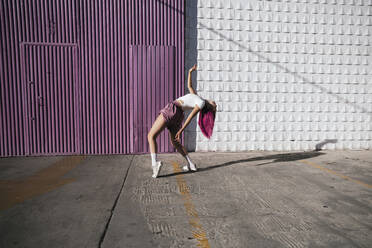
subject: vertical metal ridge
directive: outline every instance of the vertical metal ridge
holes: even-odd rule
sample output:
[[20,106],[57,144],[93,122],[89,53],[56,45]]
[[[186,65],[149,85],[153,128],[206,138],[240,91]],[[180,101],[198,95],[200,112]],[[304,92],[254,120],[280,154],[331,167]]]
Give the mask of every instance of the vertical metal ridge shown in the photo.
[[[8,154],[10,149],[9,145],[12,142],[8,142],[9,137],[10,139],[9,132],[9,117],[7,113],[9,108],[9,100],[8,96],[9,92],[8,86],[9,82],[9,76],[8,74],[9,70],[8,66],[10,65],[8,60],[9,56],[8,51],[9,53],[9,43],[7,40],[9,36],[6,35],[7,31],[7,23],[6,12],[1,14],[1,19],[2,31],[1,42],[2,54],[4,62],[4,70],[2,70],[3,74],[3,80],[1,85],[2,97],[2,127],[1,132],[4,132],[3,135],[4,138],[2,146],[5,154]],[[1,1],[2,10],[7,9],[6,2]]]
[[[51,99],[48,97],[44,103],[46,107],[46,119],[48,120],[47,123],[47,133],[49,134],[47,138],[48,141],[47,153],[51,153],[53,148],[52,146],[53,142],[52,135],[51,135],[53,128],[52,120],[51,115]],[[48,77],[51,81],[53,78],[51,63],[47,63]],[[45,95],[51,95],[51,91],[52,92],[50,88],[53,85],[51,84],[46,84],[45,91]],[[46,57],[50,57],[53,55],[51,54],[52,50],[51,47],[47,47],[46,53]]]
[[[5,151],[5,144],[4,138],[6,137],[4,133],[5,128],[4,127],[3,121],[5,120],[4,115],[5,110],[4,109],[5,106],[4,95],[3,83],[1,83],[0,86],[0,145],[0,154],[6,154]],[[4,72],[3,70],[4,66],[3,59],[4,55],[3,54],[2,43],[0,40],[0,82],[5,82],[4,81]],[[0,23],[0,35],[2,41],[2,26]],[[2,13],[0,13],[0,21],[2,24]],[[0,12],[2,8],[2,3],[0,3]]]
[[[125,17],[121,19],[122,26],[125,32],[121,32],[122,42],[120,48],[122,48],[122,52],[124,59],[120,61],[122,61],[122,65],[121,70],[124,74],[122,81],[129,82],[129,65],[128,61],[129,55],[129,50],[126,46],[129,42],[130,34],[128,30],[129,16],[129,4],[128,1],[126,5],[124,2],[121,8],[124,13],[120,15]],[[122,114],[121,119],[122,123],[124,123],[124,126],[121,126],[120,140],[122,145],[122,151],[125,153],[129,153],[129,149],[128,138],[124,139],[124,134],[129,138],[128,125],[128,110],[127,112],[128,104],[128,83],[124,84],[120,84],[122,87],[120,91],[124,95],[121,95],[120,101],[122,109],[121,108],[120,114]],[[123,75],[123,73],[120,74]]]
[[108,14],[106,10],[107,8],[107,1],[102,1],[104,2],[103,11],[103,33],[104,37],[103,42],[103,67],[102,65],[103,71],[103,82],[104,82],[102,91],[103,95],[102,97],[103,103],[102,107],[103,106],[102,110],[103,114],[102,116],[103,130],[103,135],[104,139],[103,142],[102,153],[107,153],[108,151],[108,113],[107,96],[107,86],[109,82],[108,83],[107,76],[107,65],[108,55],[106,49],[107,51],[107,40],[109,40],[108,34],[107,14]]
[[117,84],[116,71],[115,73],[116,64],[115,55],[117,54],[117,50],[114,42],[115,38],[113,31],[115,27],[115,23],[112,18],[115,13],[115,9],[112,2],[110,2],[109,14],[110,32],[110,42],[111,51],[108,51],[110,60],[108,65],[109,71],[109,82],[113,82],[113,86],[109,88],[110,90],[110,95],[115,97],[108,97],[109,105],[109,135],[109,146],[108,153],[112,154],[116,153],[116,149],[115,144],[117,144],[117,131],[115,123],[116,122],[117,114],[116,107],[113,103],[118,97],[116,88]]
[[[4,102],[5,97],[4,95],[5,91],[3,85],[5,83],[1,83],[0,86],[0,138],[0,154],[6,154],[5,149],[5,143],[6,145],[4,138],[6,138],[5,134],[3,130],[5,130],[3,121],[5,120],[4,116],[5,108],[5,100]],[[1,1],[0,4],[0,56],[0,82],[5,82],[5,73],[4,69],[5,65],[4,66],[3,58],[5,57],[3,53],[4,29],[3,24],[4,26],[4,18],[3,16],[4,12],[3,1]]]
[[[11,149],[17,151],[15,152],[19,154],[19,150],[16,144],[20,142],[19,137],[19,128],[18,130],[19,125],[18,121],[19,117],[19,107],[20,105],[18,104],[19,94],[18,95],[19,90],[18,85],[11,85],[12,91],[12,96],[16,96],[13,99],[11,106],[11,110],[12,118],[11,116],[12,134],[13,134],[12,141],[12,147]],[[11,17],[12,17],[10,21],[11,25],[10,31],[10,42],[14,44],[18,44],[18,39],[17,34],[15,31],[18,27],[17,22],[15,19],[17,15],[13,12],[15,12],[15,7],[13,2],[11,8],[9,12]],[[12,75],[11,76],[12,80],[14,78],[19,81],[19,69],[18,69],[16,64],[12,62],[11,71]],[[13,49],[12,56],[13,56],[17,58],[18,57],[18,53],[17,49]]]

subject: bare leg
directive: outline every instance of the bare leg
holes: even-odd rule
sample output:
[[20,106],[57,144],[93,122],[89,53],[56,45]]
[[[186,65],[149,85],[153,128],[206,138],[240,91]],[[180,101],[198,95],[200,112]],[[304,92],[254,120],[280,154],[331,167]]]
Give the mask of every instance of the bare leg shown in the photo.
[[148,134],[148,140],[151,154],[152,153],[157,153],[157,146],[156,139],[159,134],[163,131],[166,126],[166,123],[164,118],[162,114],[159,114],[157,118],[154,122]]
[[151,154],[152,166],[153,173],[151,177],[156,178],[160,172],[161,166],[162,166],[162,162],[156,160],[157,145],[156,140],[157,136],[163,131],[166,126],[166,123],[164,118],[162,114],[159,114],[155,121],[154,122],[148,134],[148,140]]
[[180,154],[184,157],[187,155],[188,155],[188,153],[184,146],[179,142],[175,139],[175,137],[176,133],[169,132],[170,138],[172,144]]

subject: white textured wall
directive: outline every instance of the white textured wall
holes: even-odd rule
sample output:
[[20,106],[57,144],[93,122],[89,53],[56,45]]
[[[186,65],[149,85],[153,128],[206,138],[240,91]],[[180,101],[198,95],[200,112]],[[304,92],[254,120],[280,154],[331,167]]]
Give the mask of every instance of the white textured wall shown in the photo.
[[186,66],[189,67],[197,61],[199,68],[193,84],[201,96],[208,99],[214,99],[219,105],[213,137],[208,141],[202,134],[194,122],[187,130],[186,145],[191,150],[204,151],[293,150],[313,150],[317,145],[327,149],[372,149],[372,77],[370,37],[372,30],[372,0],[289,0],[285,1],[225,0],[188,0],[186,4]]

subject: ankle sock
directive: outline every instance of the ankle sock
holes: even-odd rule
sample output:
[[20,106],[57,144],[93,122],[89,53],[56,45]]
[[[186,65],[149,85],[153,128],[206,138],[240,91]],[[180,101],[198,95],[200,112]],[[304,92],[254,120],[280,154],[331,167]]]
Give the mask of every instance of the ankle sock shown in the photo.
[[154,153],[151,153],[152,166],[155,166],[157,161],[156,160],[156,155],[158,154]]
[[185,156],[185,157],[188,162],[188,163],[190,167],[193,166],[195,167],[194,163],[193,163],[188,155]]

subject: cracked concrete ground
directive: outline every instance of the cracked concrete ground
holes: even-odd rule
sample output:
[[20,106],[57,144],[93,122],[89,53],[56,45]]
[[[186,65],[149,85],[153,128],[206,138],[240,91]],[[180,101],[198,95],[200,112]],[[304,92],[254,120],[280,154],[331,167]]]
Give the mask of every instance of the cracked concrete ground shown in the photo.
[[180,168],[185,162],[179,154],[161,154],[157,156],[165,163],[158,179],[151,179],[150,155],[68,156],[0,158],[0,247],[210,247],[372,247],[372,152],[368,150],[354,151],[264,152],[226,153],[209,152],[205,153],[190,153],[190,157],[200,167],[197,173],[182,173]]

